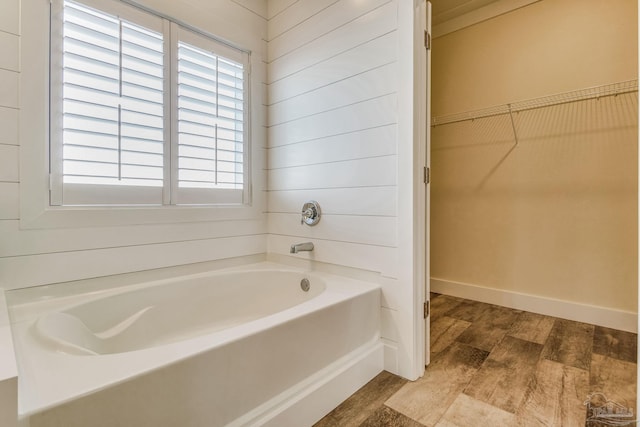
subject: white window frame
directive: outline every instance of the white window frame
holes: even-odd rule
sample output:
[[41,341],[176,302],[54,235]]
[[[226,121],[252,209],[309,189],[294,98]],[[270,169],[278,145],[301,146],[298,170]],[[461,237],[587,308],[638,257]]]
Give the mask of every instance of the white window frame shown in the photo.
[[[242,204],[191,205],[135,206],[51,206],[49,198],[51,183],[50,169],[49,104],[49,36],[51,5],[49,0],[30,0],[22,3],[21,22],[20,127],[20,225],[22,229],[110,226],[141,224],[196,222],[224,220],[241,220],[256,219],[261,216],[264,196],[261,192],[255,193],[251,190],[255,184],[254,178],[262,175],[255,169],[263,155],[260,150],[247,136],[245,149],[247,174],[244,185],[245,197]],[[251,78],[247,80],[248,90],[252,94],[261,83],[251,73]],[[254,133],[263,127],[249,120],[250,126],[246,133]],[[254,115],[258,107],[255,102],[248,107],[248,115]],[[249,67],[253,67],[254,58],[250,57]]]

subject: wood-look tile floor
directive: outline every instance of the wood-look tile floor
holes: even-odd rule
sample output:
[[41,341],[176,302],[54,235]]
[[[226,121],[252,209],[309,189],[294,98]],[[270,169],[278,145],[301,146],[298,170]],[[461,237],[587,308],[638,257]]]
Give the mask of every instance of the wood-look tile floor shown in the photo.
[[422,378],[412,382],[384,371],[317,423],[313,427],[409,427],[432,426],[442,427],[561,426],[574,427],[579,426],[596,427],[602,425],[587,421],[587,408],[584,403],[590,394],[599,392],[611,401],[637,412],[636,403],[637,335],[630,333],[438,294],[431,294],[431,362]]

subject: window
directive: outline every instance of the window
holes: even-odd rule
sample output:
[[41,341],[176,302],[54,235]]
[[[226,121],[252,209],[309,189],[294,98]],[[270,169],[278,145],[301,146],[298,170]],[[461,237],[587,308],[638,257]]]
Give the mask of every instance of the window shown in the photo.
[[231,204],[248,203],[248,53],[232,47],[166,19],[117,1],[105,0],[60,1],[53,5],[52,19],[50,90],[50,133],[51,205],[140,205]]

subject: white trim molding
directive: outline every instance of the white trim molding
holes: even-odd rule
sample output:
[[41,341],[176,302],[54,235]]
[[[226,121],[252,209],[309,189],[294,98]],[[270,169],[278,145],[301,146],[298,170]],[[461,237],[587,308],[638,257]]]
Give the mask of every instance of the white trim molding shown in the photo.
[[560,318],[587,323],[610,328],[637,333],[638,329],[638,318],[637,313],[605,307],[574,302],[487,287],[435,278],[431,278],[431,291],[437,293],[473,300]]
[[498,0],[485,6],[445,21],[433,26],[433,32],[434,38],[442,36],[499,16],[540,1],[541,0]]

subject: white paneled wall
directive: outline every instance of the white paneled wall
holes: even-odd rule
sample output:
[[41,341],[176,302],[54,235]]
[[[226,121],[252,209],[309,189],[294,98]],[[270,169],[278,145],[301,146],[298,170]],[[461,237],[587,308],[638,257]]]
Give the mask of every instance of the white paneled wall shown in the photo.
[[[398,81],[398,2],[391,0],[356,1],[352,0],[270,1],[268,33],[268,161],[269,253],[381,273],[380,280],[383,287],[382,310],[382,338],[386,345],[385,369],[408,374],[408,366],[401,366],[400,323],[398,312],[406,299],[398,282]],[[300,212],[303,202],[316,199],[322,207],[323,218],[314,228],[300,224]],[[313,252],[288,255],[290,244],[310,240],[316,245]]]
[[289,7],[293,4],[299,0],[267,0],[267,18],[271,21]]
[[[195,222],[167,224],[75,228],[23,229],[20,220],[19,147],[44,142],[18,138],[19,120],[27,124],[38,119],[20,112],[19,92],[20,0],[0,0],[0,288],[11,289],[105,275],[266,253],[266,215],[250,220]],[[224,31],[225,38],[252,50],[252,71],[259,80],[252,94],[254,102],[259,106],[265,105],[266,59],[267,3],[262,0],[228,0],[213,2],[190,0],[167,2],[155,0],[142,0],[146,6],[215,34]],[[254,188],[255,202],[262,205],[260,211],[266,210],[263,179],[259,179],[258,186]],[[253,132],[253,142],[261,155],[266,144],[264,132]],[[264,110],[252,116],[258,121],[256,129],[264,129]],[[264,158],[255,158],[260,170],[264,168]],[[25,1],[39,1],[48,4],[48,0],[21,0]]]
[[[15,223],[19,216],[19,153],[18,126],[19,106],[17,89],[18,85],[19,69],[19,0],[1,0],[0,5],[0,225]],[[13,427],[17,424],[17,372],[10,332],[8,315],[3,291],[0,288],[0,348],[0,407],[0,426]],[[0,231],[0,246],[4,245],[6,238]]]
[[18,111],[19,103],[18,98],[19,58],[19,0],[5,0],[0,3],[0,221],[4,222],[19,219],[19,170]]
[[[386,369],[414,378],[412,313],[413,289],[404,272],[400,275],[400,254],[407,245],[399,237],[399,218],[407,219],[402,194],[407,193],[399,186],[410,167],[402,166],[412,148],[404,116],[412,111],[404,89],[399,52],[406,47],[398,35],[408,33],[398,11],[412,5],[398,0],[183,0],[171,2],[160,0],[139,0],[146,6],[210,32],[225,31],[226,39],[252,48],[252,71],[260,80],[252,92],[253,102],[260,107],[253,115],[253,143],[260,155],[254,158],[261,174],[254,189],[254,204],[267,213],[254,219],[117,226],[25,229],[20,217],[20,149],[44,142],[19,136],[20,122],[27,126],[38,119],[19,111],[25,95],[18,92],[20,73],[20,1],[49,3],[45,0],[0,0],[0,194],[0,287],[10,289],[269,252],[287,258],[290,244],[309,239],[317,245],[313,253],[301,253],[294,257],[378,273],[383,290],[381,313]],[[314,228],[300,225],[299,214],[303,201],[317,199],[323,208],[323,220]]]
[[[270,253],[286,253],[293,238],[313,238],[317,244],[313,256],[316,260],[330,262],[333,244],[357,245],[352,252],[360,253],[363,245],[376,247],[366,251],[378,253],[369,260],[355,261],[358,267],[381,272],[383,264],[392,270],[394,263],[376,261],[393,255],[396,244],[396,120],[397,102],[396,39],[397,15],[395,2],[387,0],[364,2],[328,0],[317,1],[300,0],[293,2],[269,2],[272,14],[268,27],[269,90],[268,167]],[[323,209],[324,217],[320,224],[313,228],[300,226],[298,212],[306,199],[318,199]],[[320,259],[323,244],[316,241],[321,240],[328,249],[324,259]],[[336,263],[354,267],[351,262]]]
[[256,14],[259,18],[264,19],[267,17],[267,1],[245,0],[230,0],[235,3],[242,6]]

